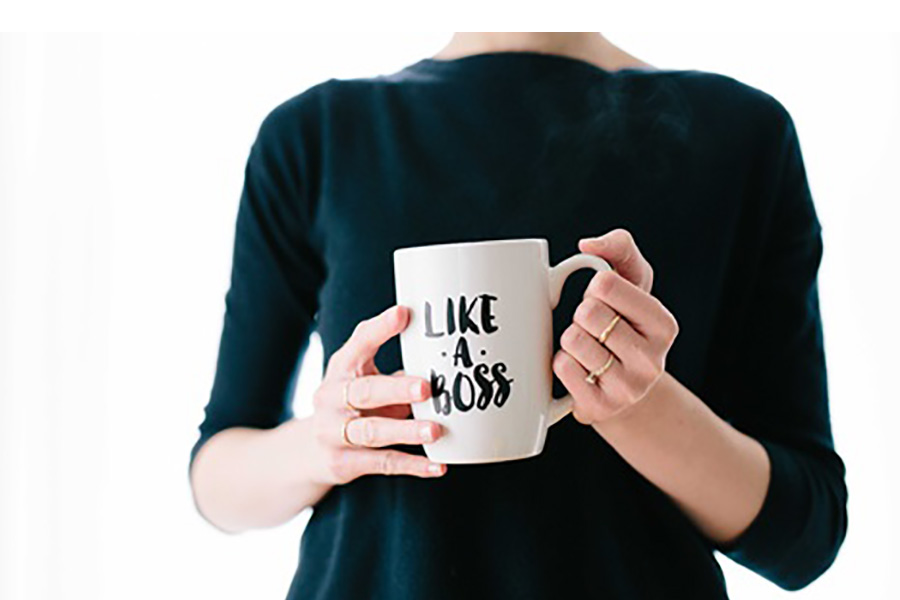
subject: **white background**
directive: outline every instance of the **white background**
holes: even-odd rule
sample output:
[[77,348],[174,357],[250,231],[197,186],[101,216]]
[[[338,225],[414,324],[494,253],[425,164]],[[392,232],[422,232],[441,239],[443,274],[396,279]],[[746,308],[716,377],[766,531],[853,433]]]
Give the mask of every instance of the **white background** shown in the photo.
[[[211,384],[230,266],[233,226],[247,152],[262,118],[275,105],[322,79],[387,73],[437,51],[450,34],[250,34],[246,35],[6,35],[0,38],[0,486],[0,599],[283,598],[293,571],[306,514],[281,528],[233,536],[219,533],[196,515],[187,484],[187,459]],[[812,586],[790,597],[799,599],[900,598],[897,509],[900,505],[897,390],[898,326],[897,262],[900,148],[900,35],[844,35],[607,33],[614,42],[661,68],[700,68],[728,74],[777,96],[794,115],[827,245],[820,279],[836,443],[848,466],[851,526],[835,566]],[[778,599],[789,594],[722,558],[733,599]],[[321,349],[313,340],[298,390],[298,412],[302,414],[320,371]]]

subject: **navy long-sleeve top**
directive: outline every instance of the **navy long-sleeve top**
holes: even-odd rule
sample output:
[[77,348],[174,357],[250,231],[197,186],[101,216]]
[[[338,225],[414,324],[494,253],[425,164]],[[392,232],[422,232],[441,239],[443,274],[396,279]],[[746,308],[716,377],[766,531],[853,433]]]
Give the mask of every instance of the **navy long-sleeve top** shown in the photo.
[[[771,479],[761,511],[738,539],[724,548],[707,539],[665,494],[642,476],[593,430],[568,417],[550,430],[543,454],[526,460],[480,465],[452,465],[441,479],[370,475],[332,489],[315,507],[302,539],[299,564],[288,591],[289,599],[391,599],[726,598],[726,586],[714,553],[719,551],[785,589],[801,589],[830,566],[844,538],[847,524],[844,465],[834,448],[830,424],[822,330],[816,282],[822,251],[822,231],[809,190],[795,126],[787,110],[768,94],[726,76],[693,70],[605,70],[580,59],[528,51],[484,53],[451,60],[424,59],[389,74],[323,81],[282,102],[264,117],[249,153],[236,221],[233,262],[214,383],[190,462],[209,437],[230,426],[272,428],[290,418],[294,382],[312,330],[321,336],[325,360],[346,341],[357,323],[395,304],[392,253],[396,247],[456,241],[529,237],[548,238],[552,264],[576,252],[577,239],[621,227],[630,230],[655,271],[654,292],[681,324],[666,369],[734,427],[762,442],[771,460]],[[579,271],[567,285],[554,315],[555,345],[570,320],[591,272]],[[396,337],[376,354],[376,364],[385,374],[403,367]],[[423,454],[422,446],[400,446],[403,450]],[[556,396],[565,391],[554,378]]]

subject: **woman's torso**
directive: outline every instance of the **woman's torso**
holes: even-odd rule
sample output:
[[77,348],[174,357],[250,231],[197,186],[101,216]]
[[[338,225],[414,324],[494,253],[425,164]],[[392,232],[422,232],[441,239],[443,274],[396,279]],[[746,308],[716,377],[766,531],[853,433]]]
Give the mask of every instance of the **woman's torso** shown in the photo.
[[[726,77],[698,72],[605,71],[573,58],[518,52],[478,55],[447,62],[426,59],[388,76],[324,82],[294,100],[316,127],[303,142],[314,173],[315,227],[328,275],[320,291],[317,324],[327,358],[347,339],[356,323],[395,303],[391,253],[397,247],[453,241],[525,237],[548,238],[552,264],[576,252],[577,239],[621,227],[629,229],[656,272],[653,293],[675,314],[681,332],[667,359],[667,369],[727,419],[729,405],[712,390],[716,367],[733,352],[728,331],[743,317],[742,294],[757,262],[766,191],[755,173],[768,168],[774,113],[769,96]],[[299,568],[291,588],[291,598],[687,598],[725,598],[723,578],[710,546],[677,507],[626,463],[592,429],[567,418],[549,432],[544,452],[536,458],[490,465],[452,466],[440,480],[370,476],[333,489],[317,506],[304,534]],[[555,346],[591,275],[581,271],[570,278],[554,316]],[[375,362],[384,373],[402,368],[397,339],[381,348]]]

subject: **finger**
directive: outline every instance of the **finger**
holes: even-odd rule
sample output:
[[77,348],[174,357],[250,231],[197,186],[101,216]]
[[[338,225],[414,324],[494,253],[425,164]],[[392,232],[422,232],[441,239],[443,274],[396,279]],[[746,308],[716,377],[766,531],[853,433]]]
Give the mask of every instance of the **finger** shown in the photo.
[[613,271],[597,272],[592,278],[584,293],[585,298],[592,296],[601,300],[626,319],[638,333],[646,338],[656,337],[665,338],[674,337],[676,325],[674,317],[659,300]]
[[[572,327],[581,327],[587,335],[570,342],[566,350],[582,363],[588,370],[594,370],[600,367],[594,365],[598,357],[588,354],[592,351],[589,344],[580,339],[583,337],[610,351],[623,368],[623,384],[630,385],[632,394],[640,393],[642,382],[654,378],[663,367],[664,354],[647,339],[641,336],[626,319],[619,319],[610,331],[609,327],[616,313],[600,299],[590,296],[583,300],[575,310]],[[608,331],[605,341],[601,344],[597,338]],[[604,364],[608,356],[603,356]],[[570,338],[576,335],[569,333]],[[591,359],[595,362],[584,362]]]
[[612,390],[606,389],[613,383],[621,365],[615,360],[605,373],[594,384],[586,381],[588,372],[579,361],[562,349],[554,357],[552,366],[554,372],[573,397],[573,415],[577,421],[583,424],[589,424],[598,422],[613,415],[623,408],[623,402],[617,399]]
[[377,474],[384,475],[409,475],[421,477],[437,477],[443,475],[446,471],[446,464],[432,462],[425,456],[415,455],[391,449],[382,450],[362,449],[353,449],[348,451],[352,456],[350,460],[357,475]]
[[[411,409],[409,404],[395,404],[361,411],[363,416],[382,416],[388,418],[401,419],[408,418],[412,413]],[[390,376],[402,376],[406,372],[401,368],[391,373]]]
[[[563,332],[562,348],[572,356],[589,372],[607,367],[602,376],[615,382],[616,393],[626,392],[628,397],[642,396],[647,381],[655,379],[663,367],[659,353],[652,350],[647,340],[636,333],[625,320],[620,320],[602,345],[596,338],[596,328],[589,332],[575,321]],[[620,368],[610,371],[613,364],[618,364]],[[608,363],[611,353],[614,358],[613,362]]]
[[578,245],[579,251],[597,255],[605,259],[624,277],[648,293],[652,287],[653,277],[653,272],[649,263],[640,252],[630,232],[624,229],[615,229],[599,237],[580,239]]
[[561,348],[574,358],[588,371],[593,371],[599,369],[607,363],[611,354],[610,350],[601,345],[596,337],[587,331],[577,323],[572,323],[562,334],[560,340]]
[[[626,319],[621,318],[613,325],[613,321],[617,313],[608,305],[598,298],[589,295],[577,306],[573,318],[573,325],[581,328],[587,333],[589,338],[600,344],[599,339],[606,331],[606,338],[602,345],[612,352],[622,362],[627,366],[632,361],[641,359],[636,354],[644,355],[648,349],[648,340],[638,333]],[[566,348],[572,355],[578,356]]]
[[404,330],[408,323],[409,311],[406,306],[394,305],[373,317],[359,322],[346,342],[334,353],[329,361],[329,370],[344,374],[360,375],[364,372],[363,367],[373,364],[374,357],[380,347],[391,338]]
[[441,425],[437,422],[411,419],[402,420],[379,417],[361,417],[352,419],[346,426],[346,437],[349,442],[356,445],[377,448],[397,444],[426,444],[435,441],[442,433]]
[[317,404],[344,409],[347,402],[355,410],[363,410],[398,404],[424,401],[430,396],[430,383],[425,378],[410,376],[366,375],[350,379],[337,379],[326,381],[321,384],[316,396]]
[[407,419],[412,413],[411,408],[409,404],[395,404],[364,411],[362,411],[363,416],[380,416],[393,419]]

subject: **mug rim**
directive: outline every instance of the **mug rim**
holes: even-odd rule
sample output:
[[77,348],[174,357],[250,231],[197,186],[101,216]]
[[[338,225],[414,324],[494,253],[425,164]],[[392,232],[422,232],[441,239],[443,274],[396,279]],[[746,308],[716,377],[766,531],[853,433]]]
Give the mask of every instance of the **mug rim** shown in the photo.
[[507,238],[454,242],[446,242],[397,248],[393,252],[394,255],[410,253],[418,251],[459,248],[467,248],[483,246],[511,245],[518,244],[548,244],[547,238],[531,237],[525,238]]

